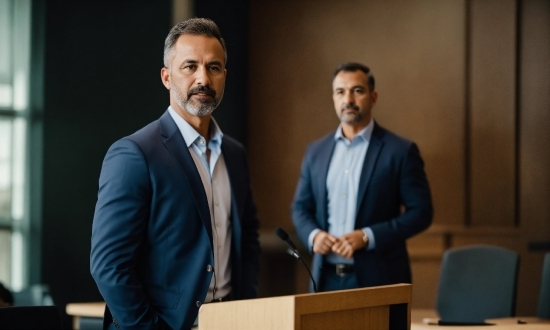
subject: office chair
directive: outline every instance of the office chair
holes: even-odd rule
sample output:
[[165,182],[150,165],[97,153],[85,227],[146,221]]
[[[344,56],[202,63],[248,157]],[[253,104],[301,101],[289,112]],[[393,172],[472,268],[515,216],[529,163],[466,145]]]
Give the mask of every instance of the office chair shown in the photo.
[[49,329],[53,330],[58,329],[62,329],[62,325],[60,312],[57,306],[16,306],[12,307],[0,307],[0,329],[20,330],[28,330]]
[[519,254],[513,251],[489,245],[473,245],[471,246],[450,249],[444,252],[437,296],[436,309],[440,318],[440,322],[473,324],[483,323],[485,319],[514,316],[515,311],[516,291],[519,263]]
[[539,318],[543,318],[550,319],[550,252],[545,254],[543,264],[541,286],[540,290],[538,308],[537,315]]
[[81,316],[79,322],[79,330],[102,330],[103,328],[103,318],[91,317],[85,317]]
[[14,298],[14,306],[33,306],[54,305],[54,302],[50,294],[49,286],[45,284],[33,284],[19,291],[15,291],[12,293]]

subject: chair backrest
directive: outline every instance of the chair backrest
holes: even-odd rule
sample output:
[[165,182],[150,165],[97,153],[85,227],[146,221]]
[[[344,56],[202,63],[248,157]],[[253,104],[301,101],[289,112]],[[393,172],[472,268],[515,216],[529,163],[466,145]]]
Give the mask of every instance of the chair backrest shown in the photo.
[[550,319],[550,251],[545,256],[543,264],[542,276],[541,283],[537,315],[538,317]]
[[62,325],[60,312],[58,306],[16,306],[12,307],[0,307],[0,329],[23,329],[27,330],[50,329],[54,330],[57,329],[62,329]]
[[513,251],[489,245],[473,245],[448,250],[444,253],[443,258],[437,297],[436,309],[441,320],[452,322],[482,322],[486,319],[493,318],[514,316],[515,310],[516,292],[519,262],[519,254]]
[[33,284],[19,291],[14,291],[13,294],[14,302],[14,306],[33,306],[54,305],[53,299],[50,294],[49,286],[45,284]]

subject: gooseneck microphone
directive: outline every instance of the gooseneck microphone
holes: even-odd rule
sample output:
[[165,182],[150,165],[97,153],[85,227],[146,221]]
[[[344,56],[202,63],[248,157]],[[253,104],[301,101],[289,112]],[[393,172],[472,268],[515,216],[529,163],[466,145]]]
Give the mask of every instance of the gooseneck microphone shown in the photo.
[[288,235],[282,228],[276,226],[275,231],[278,237],[285,242],[290,249],[288,252],[292,255],[297,259],[300,259],[298,252],[296,247],[290,239]]
[[294,244],[290,239],[288,234],[281,228],[276,226],[275,231],[278,237],[286,243],[289,248],[288,253],[293,256],[301,262],[305,267],[312,281],[313,285],[314,292],[317,292],[317,287],[309,268],[307,265],[300,256],[295,245]]

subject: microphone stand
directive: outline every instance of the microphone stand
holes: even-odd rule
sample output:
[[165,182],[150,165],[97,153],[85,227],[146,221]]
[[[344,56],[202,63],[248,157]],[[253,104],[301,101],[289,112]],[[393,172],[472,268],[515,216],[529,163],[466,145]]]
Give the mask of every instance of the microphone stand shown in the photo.
[[317,293],[317,288],[316,283],[309,268],[305,262],[303,260],[298,253],[297,249],[293,242],[290,239],[287,233],[281,228],[277,227],[275,231],[278,237],[286,243],[288,247],[287,252],[294,257],[299,260],[303,264],[307,271],[312,281],[313,285],[314,292]]
[[309,268],[306,263],[305,263],[301,257],[298,258],[298,259],[305,267],[308,272],[313,284],[314,293],[317,293],[317,289],[315,280],[314,280],[311,272]]

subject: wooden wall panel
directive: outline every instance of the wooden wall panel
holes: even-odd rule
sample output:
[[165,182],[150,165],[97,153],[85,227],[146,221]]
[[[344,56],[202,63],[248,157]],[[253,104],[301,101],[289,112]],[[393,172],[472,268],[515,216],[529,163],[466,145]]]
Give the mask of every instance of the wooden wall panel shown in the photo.
[[252,183],[263,227],[283,226],[291,228],[290,207],[299,174],[300,165],[307,144],[335,129],[338,124],[331,100],[331,75],[337,64],[347,61],[360,61],[370,66],[377,81],[379,100],[373,115],[381,125],[417,142],[425,160],[428,177],[433,191],[437,222],[455,224],[464,223],[464,177],[465,11],[464,0],[446,1],[429,0],[407,1],[342,1],[322,0],[296,1],[252,0],[250,14],[250,51],[248,148],[252,174]]
[[[550,63],[550,0],[523,0],[521,9],[520,78],[520,123],[519,127],[520,157],[519,169],[520,179],[519,195],[520,215],[520,224],[523,234],[522,240],[526,249],[528,242],[546,242],[550,244]],[[527,315],[536,311],[540,286],[540,280],[543,256],[546,251],[529,251],[522,255],[518,293],[518,315]]]
[[412,308],[434,309],[436,304],[437,295],[441,264],[441,260],[430,259],[414,260],[411,266],[413,282]]
[[470,95],[471,99],[470,118],[470,149],[471,225],[481,225],[513,226],[515,222],[516,198],[515,199],[516,118],[516,0],[484,0],[470,2],[470,64]]
[[[270,243],[266,241],[276,225],[291,228],[290,207],[305,147],[311,141],[334,130],[338,123],[333,111],[330,90],[331,74],[337,63],[349,60],[365,62],[374,72],[380,97],[373,114],[380,124],[417,142],[424,157],[434,197],[436,224],[426,232],[408,241],[414,280],[413,307],[434,307],[441,256],[446,248],[475,244],[492,244],[516,250],[521,254],[520,278],[517,308],[518,315],[535,315],[543,252],[527,251],[528,242],[550,240],[550,79],[550,3],[546,0],[520,0],[519,68],[517,54],[518,0],[471,0],[357,1],[301,0],[250,0],[250,45],[248,145],[254,191],[264,232],[265,262],[288,266],[287,272],[296,274],[287,284],[266,272],[261,280],[266,296],[293,289],[298,294],[307,289],[308,276],[304,268],[292,261],[276,238]],[[519,206],[519,219],[514,218]]]
[[550,2],[545,0],[524,1],[522,19],[523,25],[521,37],[521,82],[520,153],[520,175],[521,179],[520,194],[520,204],[521,224],[534,240],[550,240]]

